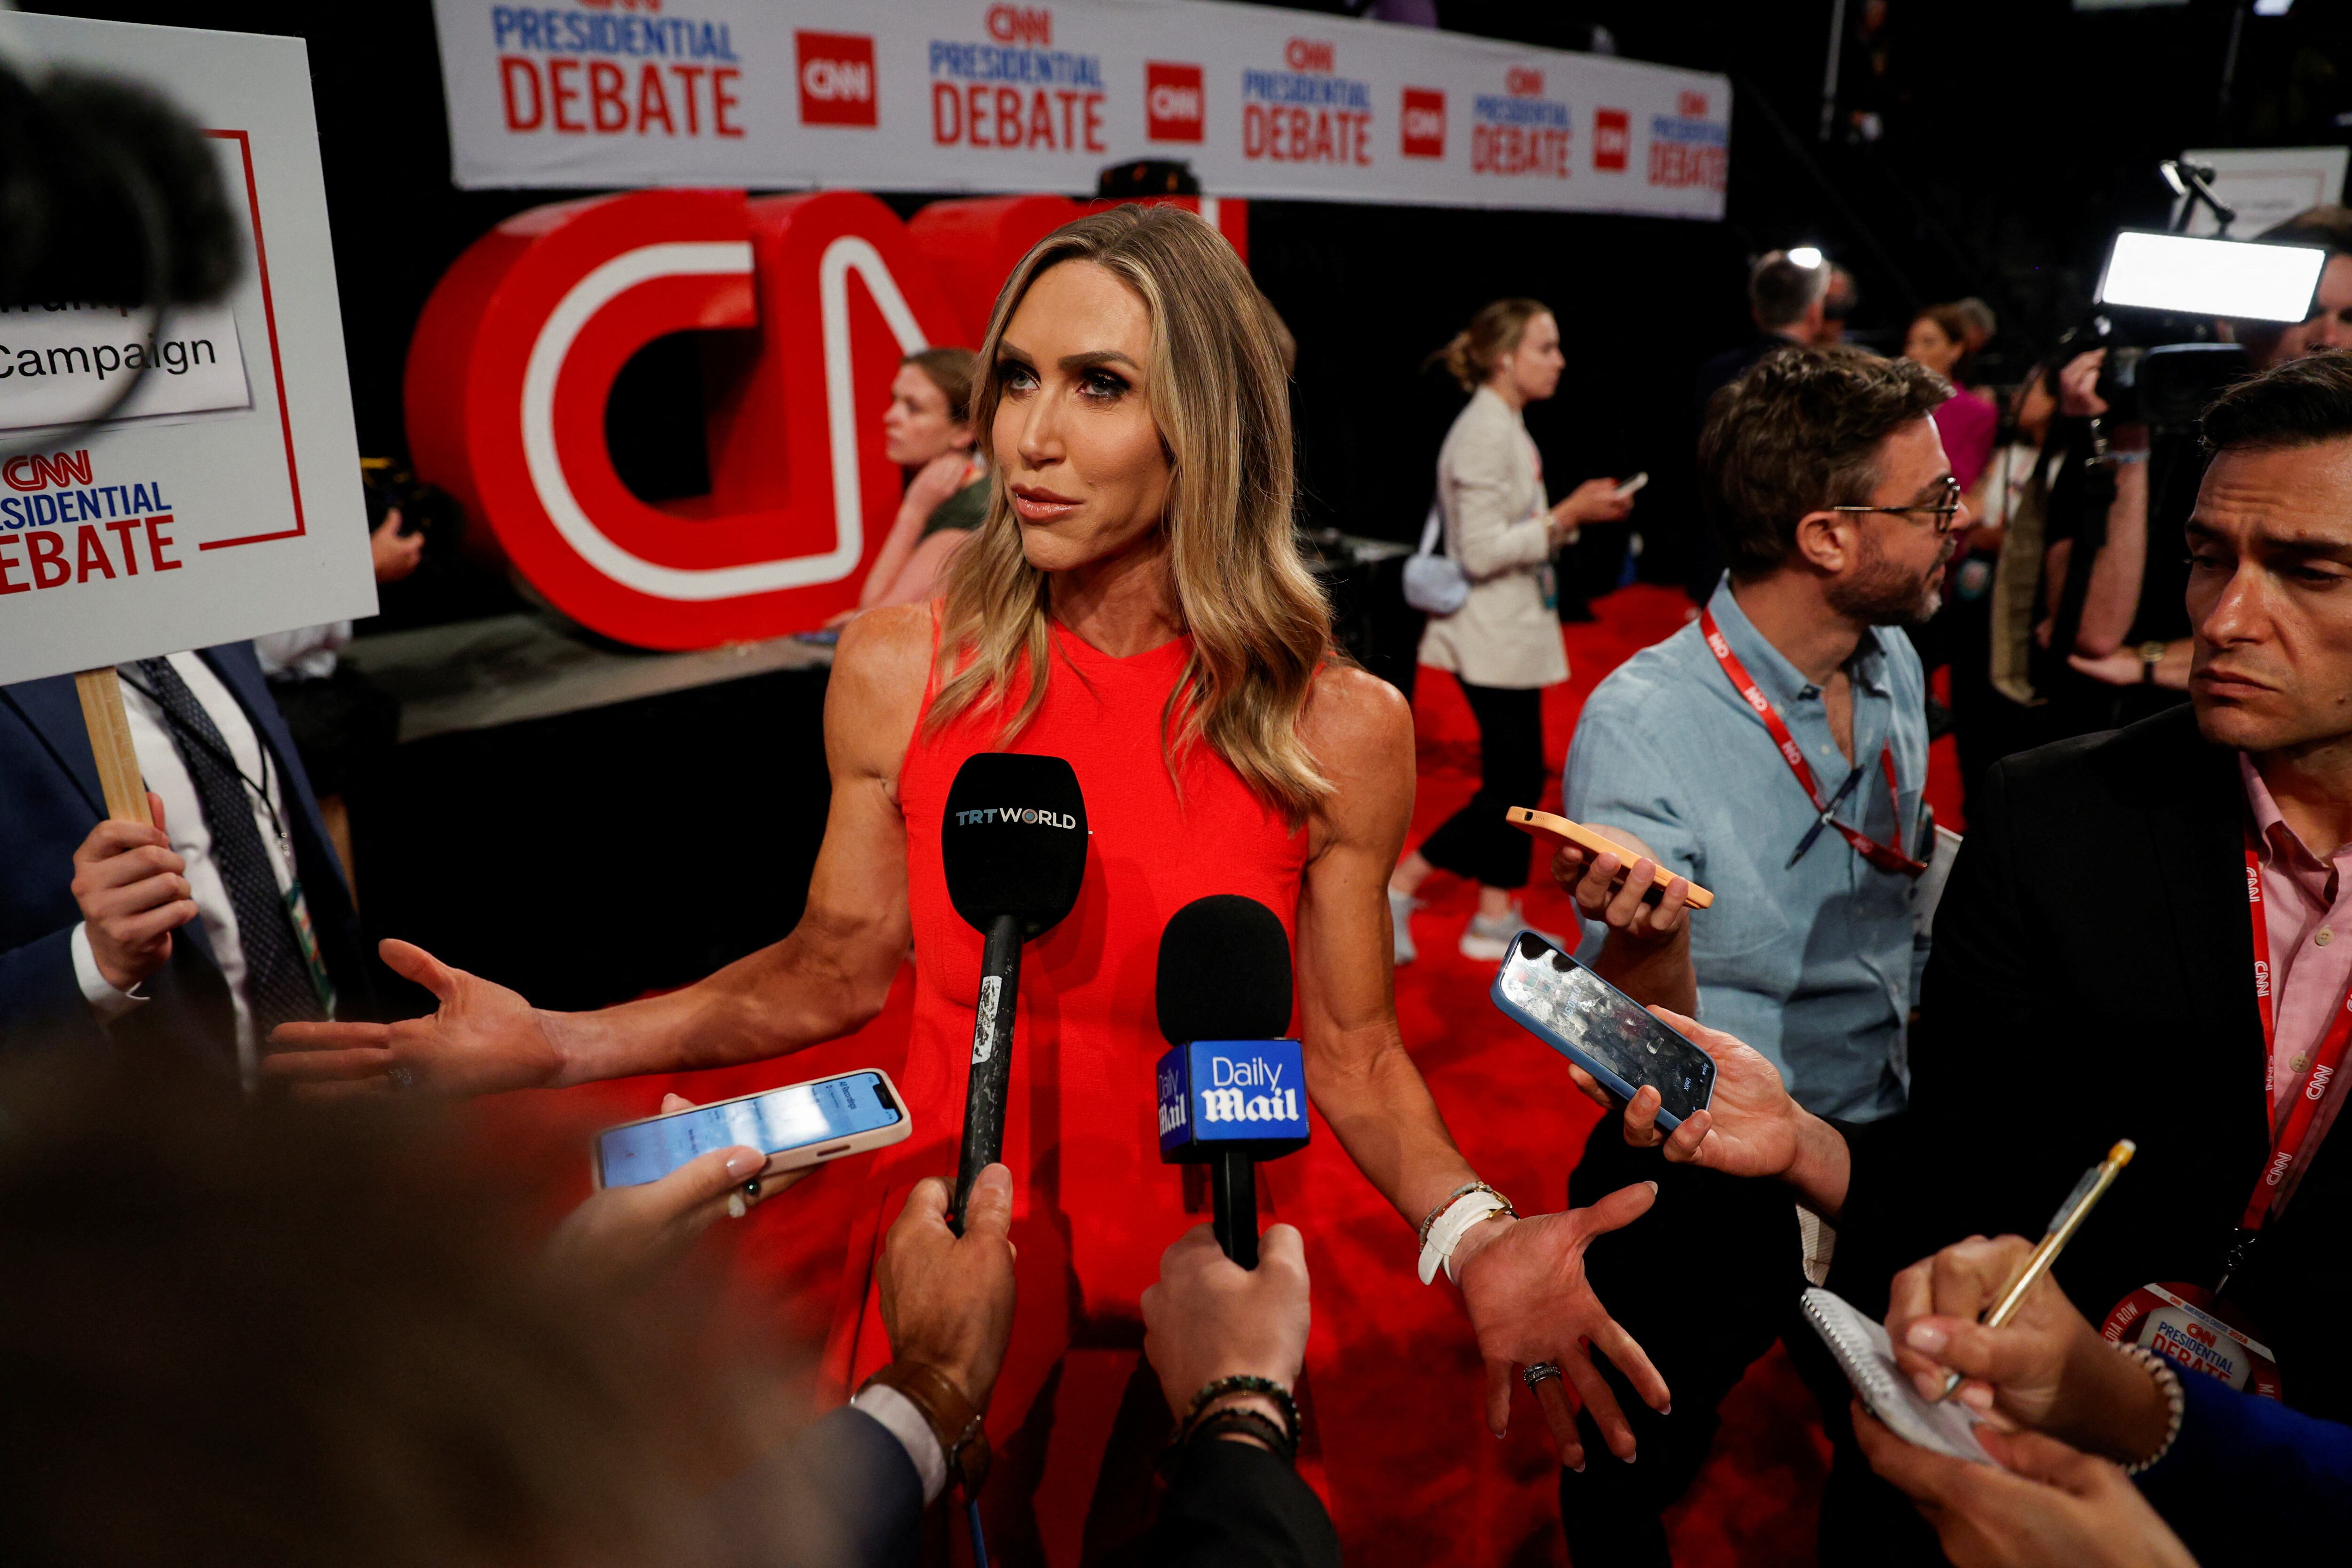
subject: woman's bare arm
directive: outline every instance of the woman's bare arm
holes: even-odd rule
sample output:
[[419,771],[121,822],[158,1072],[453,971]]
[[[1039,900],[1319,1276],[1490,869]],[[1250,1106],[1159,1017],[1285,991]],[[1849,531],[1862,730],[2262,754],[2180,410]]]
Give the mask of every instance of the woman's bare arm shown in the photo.
[[1413,1225],[1475,1173],[1457,1149],[1402,1041],[1395,1015],[1386,886],[1409,826],[1414,788],[1412,714],[1396,689],[1360,670],[1333,669],[1320,676],[1302,727],[1318,762],[1338,789],[1313,821],[1297,922],[1297,970],[1308,1087],[1314,1102],[1365,1176]]
[[[446,966],[408,943],[386,942],[384,957],[395,969],[434,991],[441,1005],[434,1014],[394,1024],[327,1023],[285,1025],[273,1035],[264,1071],[325,1094],[410,1086],[458,1094],[714,1066],[782,1054],[856,1029],[877,1012],[908,943],[904,829],[897,800],[898,772],[917,718],[931,653],[929,612],[899,608],[861,617],[841,639],[824,722],[833,793],[825,833],[801,920],[787,937],[677,993],[581,1014],[538,1010],[513,990]],[[726,853],[726,840],[714,837],[712,853]]]
[[[1409,822],[1414,785],[1411,710],[1394,688],[1357,669],[1332,669],[1319,677],[1301,730],[1336,791],[1315,817],[1299,914],[1297,965],[1308,1090],[1315,1103],[1364,1175],[1413,1227],[1477,1175],[1455,1145],[1404,1045],[1394,1012],[1387,886]],[[1515,1367],[1541,1360],[1558,1364],[1592,1414],[1613,1453],[1631,1459],[1635,1440],[1611,1388],[1590,1362],[1588,1344],[1605,1351],[1652,1407],[1664,1407],[1669,1391],[1637,1343],[1608,1314],[1583,1278],[1582,1251],[1594,1237],[1633,1220],[1650,1206],[1653,1190],[1637,1183],[1587,1209],[1521,1218],[1489,1217],[1460,1239],[1454,1251],[1454,1272],[1486,1369],[1486,1404],[1489,1427],[1499,1437],[1508,1426]],[[1580,1467],[1584,1456],[1572,1409],[1556,1385],[1538,1398],[1564,1463]]]
[[551,1032],[566,1061],[563,1082],[722,1065],[786,1053],[855,1030],[878,1013],[909,941],[904,824],[897,796],[898,776],[918,716],[930,656],[930,616],[923,608],[864,615],[841,637],[827,696],[824,731],[833,790],[824,835],[801,919],[787,936],[679,992],[590,1013],[551,1016]]

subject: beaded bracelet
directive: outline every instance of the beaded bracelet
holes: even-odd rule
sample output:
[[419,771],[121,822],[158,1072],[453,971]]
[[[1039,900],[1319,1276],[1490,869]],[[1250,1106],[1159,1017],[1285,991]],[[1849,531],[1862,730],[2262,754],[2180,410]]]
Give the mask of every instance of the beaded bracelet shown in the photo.
[[1285,1432],[1273,1419],[1255,1410],[1226,1408],[1209,1414],[1192,1427],[1183,1441],[1187,1448],[1205,1438],[1213,1438],[1230,1431],[1243,1431],[1259,1439],[1280,1459],[1295,1468],[1297,1457],[1297,1439]]
[[1234,1375],[1217,1378],[1203,1385],[1192,1401],[1179,1442],[1189,1441],[1194,1427],[1204,1420],[1203,1410],[1216,1399],[1236,1394],[1255,1395],[1268,1398],[1282,1411],[1287,1429],[1286,1443],[1295,1453],[1301,1427],[1298,1408],[1289,1390],[1273,1380],[1250,1375]]
[[2185,1395],[2176,1371],[2164,1357],[2139,1345],[2116,1347],[2125,1355],[2136,1361],[2147,1372],[2166,1401],[2169,1413],[2168,1429],[2161,1444],[2147,1457],[2125,1468],[2126,1476],[2137,1476],[2163,1459],[2174,1445],[2181,1430],[2185,1410]]

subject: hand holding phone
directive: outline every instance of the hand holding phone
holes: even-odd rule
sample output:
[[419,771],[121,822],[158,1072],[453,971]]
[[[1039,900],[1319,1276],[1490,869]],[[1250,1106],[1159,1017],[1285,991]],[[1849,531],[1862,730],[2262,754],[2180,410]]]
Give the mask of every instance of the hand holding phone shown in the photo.
[[[1553,813],[1523,807],[1510,807],[1506,811],[1507,821],[1533,836],[1572,847],[1591,861],[1604,854],[1616,856],[1626,871],[1642,856],[1598,831]],[[1654,904],[1664,896],[1678,874],[1654,862],[1650,884],[1641,895]],[[1690,907],[1702,910],[1712,906],[1715,895],[1708,889],[1685,879],[1685,899]]]
[[[730,1145],[709,1150],[652,1180],[601,1187],[562,1220],[542,1249],[542,1268],[570,1286],[606,1292],[633,1292],[653,1283],[722,1215],[741,1218],[751,1206],[783,1191],[809,1173],[810,1166],[763,1176],[768,1155],[754,1147]],[[674,1120],[698,1108],[675,1093],[664,1096],[660,1119]]]
[[1619,499],[1629,498],[1647,485],[1651,476],[1644,471],[1636,474],[1624,481],[1612,491],[1612,497]]
[[756,1176],[772,1176],[897,1143],[910,1135],[911,1121],[887,1072],[867,1069],[698,1106],[666,1111],[661,1114],[605,1129],[595,1137],[593,1166],[597,1186],[611,1187],[655,1182],[710,1152],[740,1145],[767,1156]]
[[1657,1094],[1654,1124],[1670,1131],[1709,1105],[1717,1069],[1711,1057],[1577,960],[1532,931],[1516,936],[1489,992],[1496,1006],[1573,1062],[1619,1099],[1630,1103],[1645,1087]]

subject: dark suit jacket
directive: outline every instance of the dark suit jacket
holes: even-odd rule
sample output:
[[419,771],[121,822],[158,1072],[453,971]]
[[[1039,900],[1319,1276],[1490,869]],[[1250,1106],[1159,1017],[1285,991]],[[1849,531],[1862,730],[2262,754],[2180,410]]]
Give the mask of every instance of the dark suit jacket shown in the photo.
[[[2245,803],[2234,752],[2204,743],[2185,706],[2109,734],[2074,739],[2008,758],[1990,769],[1940,908],[1911,1048],[1912,1092],[1906,1113],[1847,1133],[1854,1168],[1831,1285],[1873,1317],[1883,1312],[1891,1273],[1973,1233],[2038,1236],[2079,1176],[2119,1136],[2136,1139],[2139,1152],[2054,1267],[2053,1276],[2095,1325],[2130,1290],[2152,1280],[2211,1284],[2269,1148],[2269,1113],[2242,860]],[[2352,1203],[2352,1127],[2329,1139],[2231,1290],[2277,1354],[2287,1403],[2329,1420],[2352,1419],[2352,1362],[2340,1348],[2352,1254],[2344,1239]]]
[[[728,1485],[715,1504],[730,1537],[730,1562],[747,1568],[774,1564],[780,1540],[794,1568],[912,1568],[923,1539],[921,1486],[916,1468],[896,1437],[864,1411],[838,1408]],[[1337,1536],[1322,1503],[1286,1463],[1253,1445],[1209,1440],[1189,1447],[1155,1523],[1115,1560],[1132,1568],[1339,1568]],[[952,1534],[963,1535],[962,1500],[950,1492]]]
[[[7,794],[0,814],[0,1049],[98,1047],[108,1039],[155,1046],[233,1075],[236,1060],[233,1008],[201,918],[175,932],[172,960],[142,988],[152,1000],[105,1030],[97,1023],[75,977],[68,939],[80,916],[70,891],[73,852],[105,814],[102,792],[73,679],[63,676],[0,687],[0,777]],[[380,1017],[376,988],[350,898],[305,772],[247,643],[204,649],[199,655],[236,697],[278,768],[300,880],[343,1018]]]
[[1252,1444],[1207,1439],[1189,1445],[1157,1520],[1128,1559],[1140,1568],[1339,1568],[1340,1554],[1336,1531],[1319,1499],[1281,1458]]

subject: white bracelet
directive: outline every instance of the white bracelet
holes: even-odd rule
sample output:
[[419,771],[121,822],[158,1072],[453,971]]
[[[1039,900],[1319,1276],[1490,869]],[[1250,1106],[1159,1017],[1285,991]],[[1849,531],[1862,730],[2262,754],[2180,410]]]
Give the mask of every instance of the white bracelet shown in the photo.
[[2148,1374],[2168,1406],[2169,1418],[2165,1438],[2153,1453],[2136,1463],[2124,1467],[2126,1476],[2137,1476],[2163,1459],[2177,1441],[2182,1426],[2185,1410],[2185,1394],[2177,1374],[2167,1359],[2141,1346],[2118,1346],[2119,1352],[2138,1363]]
[[1433,1281],[1439,1268],[1443,1265],[1449,1280],[1454,1280],[1453,1253],[1460,1239],[1475,1226],[1499,1214],[1517,1218],[1517,1211],[1501,1193],[1478,1182],[1455,1194],[1442,1209],[1427,1222],[1418,1262],[1419,1278],[1424,1285]]

